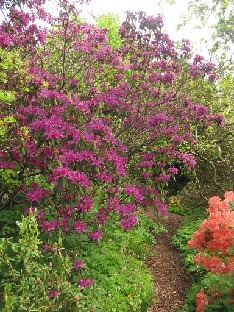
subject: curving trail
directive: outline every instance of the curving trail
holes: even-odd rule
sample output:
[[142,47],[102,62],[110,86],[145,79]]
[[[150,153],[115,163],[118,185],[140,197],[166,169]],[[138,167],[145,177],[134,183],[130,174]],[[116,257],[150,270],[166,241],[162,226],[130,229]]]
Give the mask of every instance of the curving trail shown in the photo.
[[[182,225],[183,217],[177,214],[169,213],[169,215],[160,220],[167,229],[168,233],[157,234],[155,238],[156,240],[156,245],[151,248],[152,255],[149,255],[146,262],[154,277],[155,297],[156,298],[154,304],[149,308],[147,312],[178,312],[183,304],[186,290],[190,287],[190,283],[189,276],[184,267],[179,254],[175,247],[172,245],[171,240],[177,229]],[[156,221],[157,219],[150,211],[147,215]]]

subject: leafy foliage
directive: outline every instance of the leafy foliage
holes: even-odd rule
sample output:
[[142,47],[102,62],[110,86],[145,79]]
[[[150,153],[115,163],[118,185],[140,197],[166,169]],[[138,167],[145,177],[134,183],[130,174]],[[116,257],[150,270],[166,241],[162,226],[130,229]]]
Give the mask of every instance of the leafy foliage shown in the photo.
[[195,282],[197,281],[204,275],[205,271],[195,263],[194,258],[197,252],[193,249],[189,249],[187,245],[188,241],[192,238],[193,234],[198,228],[202,222],[207,216],[203,209],[190,209],[185,213],[185,219],[182,226],[178,229],[177,233],[173,237],[173,244],[177,247],[181,254],[188,271]]

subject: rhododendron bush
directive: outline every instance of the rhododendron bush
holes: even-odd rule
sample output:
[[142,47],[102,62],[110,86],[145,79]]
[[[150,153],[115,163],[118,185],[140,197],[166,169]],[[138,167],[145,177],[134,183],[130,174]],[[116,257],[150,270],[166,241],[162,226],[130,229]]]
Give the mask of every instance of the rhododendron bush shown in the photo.
[[[43,9],[43,1],[22,1],[20,5],[9,5],[10,1],[1,1],[1,7],[4,11],[4,2],[10,9],[5,11],[5,19],[0,26],[0,40],[1,68],[5,79],[0,79],[0,88],[5,95],[9,90],[14,97],[9,101],[1,100],[0,174],[2,183],[0,192],[1,210],[18,210],[35,212],[40,229],[45,232],[45,252],[53,252],[53,244],[59,235],[70,242],[79,251],[79,242],[84,241],[91,244],[102,239],[105,223],[111,218],[118,219],[122,227],[127,230],[138,223],[135,213],[138,206],[154,206],[156,210],[163,213],[168,212],[165,198],[167,182],[176,175],[178,170],[174,165],[177,162],[183,163],[186,169],[192,169],[196,162],[191,155],[183,150],[184,144],[194,144],[194,124],[202,129],[207,127],[212,123],[223,124],[222,115],[211,115],[206,107],[191,102],[188,96],[180,93],[180,86],[188,80],[205,79],[212,81],[216,79],[214,66],[197,55],[192,59],[189,42],[185,40],[178,49],[174,43],[162,30],[163,21],[161,16],[149,17],[141,12],[137,14],[129,13],[119,31],[121,38],[121,46],[115,49],[107,43],[107,30],[98,28],[80,20],[75,5],[66,0],[58,1],[60,12],[54,17]],[[80,281],[80,287],[90,286],[92,279]],[[8,64],[4,63],[3,54],[9,58]],[[136,168],[137,179],[131,170],[132,166]],[[9,179],[3,180],[7,173]],[[72,252],[71,257],[77,260]]]
[[[207,210],[209,214],[208,219],[204,220],[197,231],[195,232],[193,238],[188,243],[188,247],[196,247],[199,252],[194,259],[197,264],[203,265],[205,269],[218,276],[221,275],[225,276],[230,279],[233,279],[234,263],[234,255],[231,249],[234,245],[234,211],[232,206],[234,202],[234,192],[226,192],[224,201],[217,197],[212,197],[209,201],[209,207]],[[229,289],[220,289],[220,282],[222,279],[221,277],[219,282],[215,284],[204,292],[204,288],[199,292],[196,299],[198,312],[203,311],[208,304],[213,302],[223,296],[228,296],[227,302],[233,302],[233,286],[231,282]]]

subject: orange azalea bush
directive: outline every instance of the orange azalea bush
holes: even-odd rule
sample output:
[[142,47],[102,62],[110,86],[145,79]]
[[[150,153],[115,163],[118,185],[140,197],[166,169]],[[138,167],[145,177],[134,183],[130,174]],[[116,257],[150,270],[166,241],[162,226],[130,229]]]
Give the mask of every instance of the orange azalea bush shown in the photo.
[[209,201],[209,207],[207,210],[210,214],[208,219],[204,220],[197,231],[195,232],[193,238],[188,243],[188,247],[196,247],[200,253],[195,256],[195,262],[204,266],[205,268],[213,273],[227,273],[234,269],[234,255],[231,255],[229,248],[233,246],[234,228],[234,213],[230,206],[230,201],[234,202],[234,192],[226,192],[224,201],[221,201],[219,197],[212,197]]
[[[206,210],[210,213],[208,219],[204,220],[197,231],[196,230],[192,238],[188,243],[189,248],[196,247],[199,252],[194,258],[195,262],[204,266],[204,268],[214,274],[220,274],[229,276],[234,269],[234,256],[230,249],[233,245],[234,231],[234,212],[231,206],[231,202],[234,202],[234,193],[232,191],[225,193],[225,199],[223,200],[216,196],[211,198],[209,201],[209,208]],[[203,288],[196,296],[197,312],[202,312],[209,303],[213,301],[213,299],[208,297]],[[213,297],[211,293],[208,294]]]

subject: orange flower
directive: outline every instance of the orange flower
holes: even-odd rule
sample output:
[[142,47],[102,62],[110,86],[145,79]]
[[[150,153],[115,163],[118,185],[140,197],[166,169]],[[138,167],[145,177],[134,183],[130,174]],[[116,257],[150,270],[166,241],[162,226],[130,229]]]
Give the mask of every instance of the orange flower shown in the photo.
[[203,221],[199,228],[194,234],[192,239],[188,243],[188,248],[196,247],[200,253],[194,258],[197,263],[202,264],[205,268],[213,273],[219,273],[223,274],[226,273],[233,267],[232,256],[229,248],[233,246],[234,228],[234,213],[230,206],[230,200],[234,199],[234,192],[227,192],[225,195],[225,200],[221,201],[217,196],[212,197],[209,201],[209,208],[207,209],[211,215],[207,219]]
[[205,308],[206,305],[208,305],[208,298],[204,292],[204,289],[200,289],[202,290],[198,293],[197,292],[196,299],[196,312],[203,312]]
[[232,191],[228,191],[230,192],[226,192],[225,195],[225,200],[229,202],[232,201],[230,202],[234,202],[234,192]]

